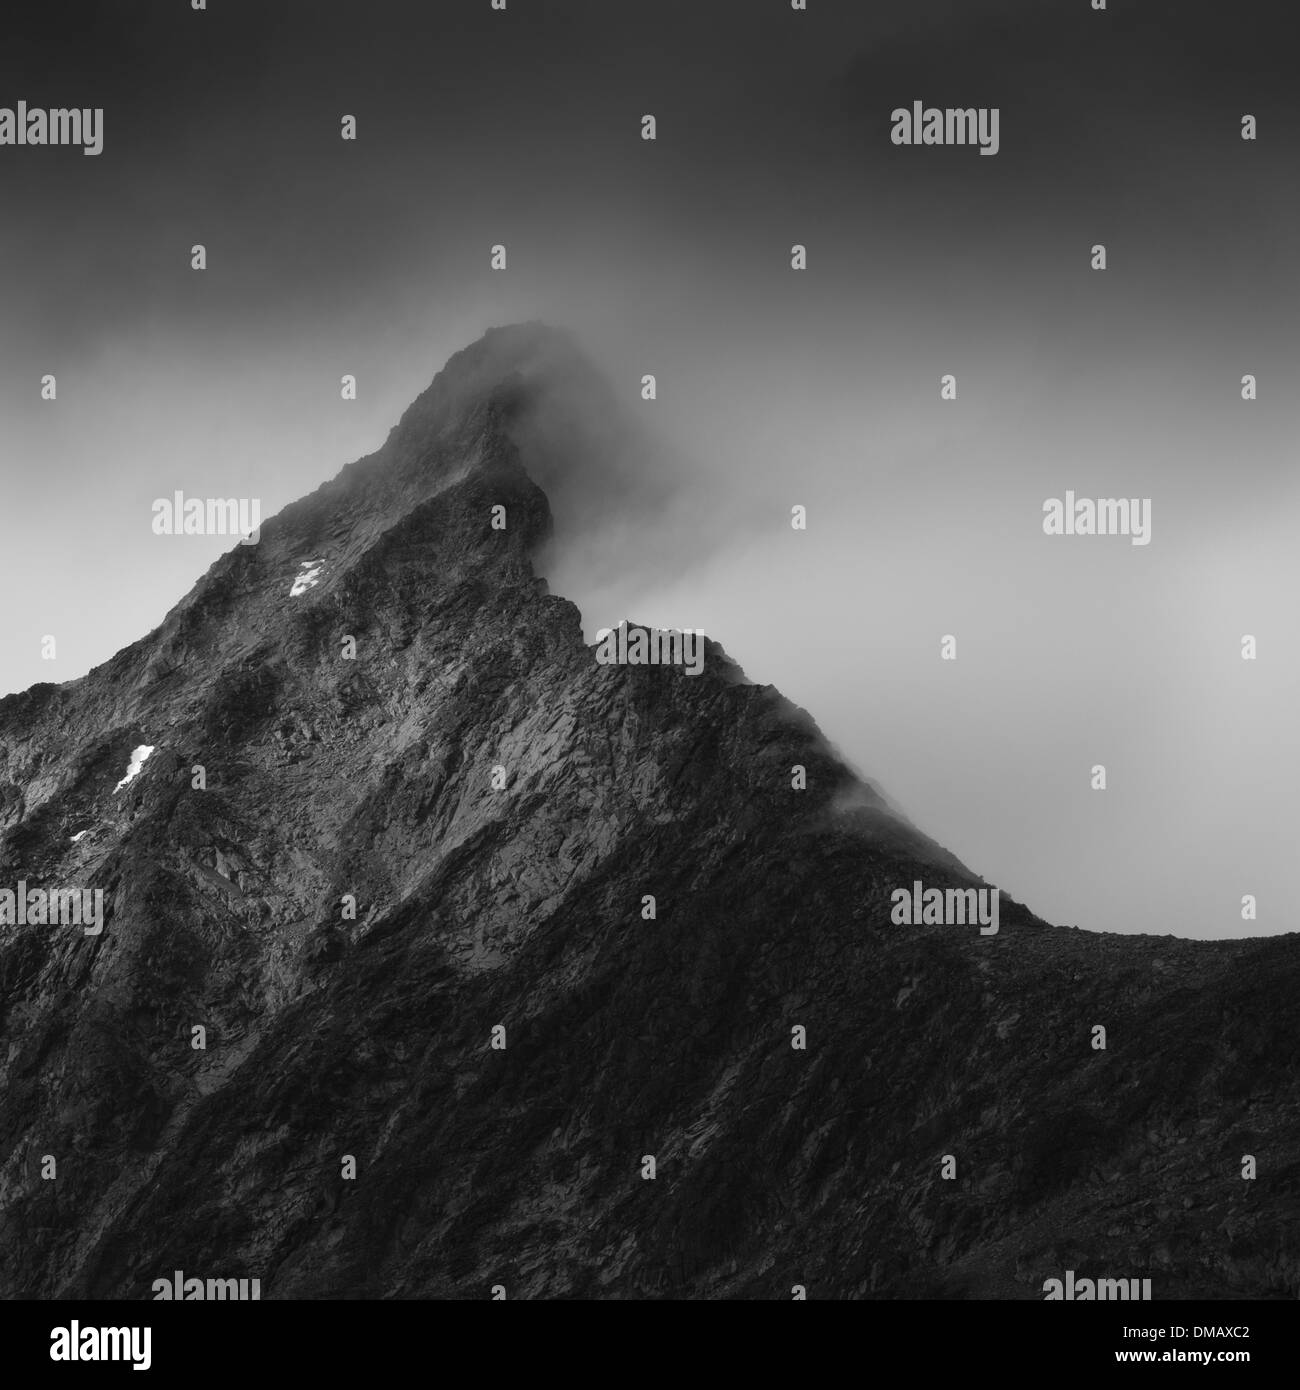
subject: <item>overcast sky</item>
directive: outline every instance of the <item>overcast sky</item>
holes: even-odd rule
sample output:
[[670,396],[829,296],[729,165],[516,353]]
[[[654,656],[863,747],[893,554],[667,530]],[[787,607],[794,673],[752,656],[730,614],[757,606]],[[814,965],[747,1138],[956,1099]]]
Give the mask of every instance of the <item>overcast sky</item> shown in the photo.
[[[606,0],[345,4],[148,1],[15,15],[0,51],[0,106],[103,106],[104,153],[0,146],[0,692],[77,677],[153,627],[226,545],[223,539],[154,537],[151,501],[172,495],[260,497],[264,518],[376,446],[448,355],[492,325],[535,317],[572,328],[661,446],[680,505],[646,519],[643,547],[666,563],[610,579],[576,545],[547,563],[554,588],[579,602],[589,634],[621,618],[706,629],[748,670],[808,709],[847,757],[970,866],[1050,919],[1102,930],[1229,936],[1296,929],[1288,879],[1297,841],[1297,516],[1296,94],[1282,4],[1058,0],[912,0],[904,7],[843,0],[641,3]],[[1152,543],[1043,535],[1042,503],[1065,493],[1152,498]],[[913,103],[1000,109],[1000,152],[891,145],[890,111]],[[1258,894],[1260,922],[1241,923],[1241,894]],[[357,375],[358,400],[339,400],[342,374]],[[657,375],[658,400],[640,400],[642,373]],[[808,531],[790,530],[791,505],[808,507]],[[1240,660],[1244,633],[1258,637],[1259,661]],[[939,661],[943,635],[957,636],[958,661]],[[790,270],[792,244],[807,245],[808,270]],[[1243,374],[1258,376],[1259,400],[1241,401]],[[43,374],[57,375],[57,402],[39,399]],[[508,246],[508,271],[488,267],[496,242]],[[358,118],[356,143],[339,139],[342,115]],[[1089,789],[1094,763],[1106,764],[1108,791]],[[956,375],[958,400],[939,400],[943,374]],[[192,244],[207,246],[208,269],[190,270]],[[658,140],[640,140],[643,114],[657,116]],[[1109,269],[1090,269],[1093,244],[1106,244]],[[1245,113],[1258,118],[1258,140],[1239,138]],[[57,636],[57,661],[41,660],[43,635]]]

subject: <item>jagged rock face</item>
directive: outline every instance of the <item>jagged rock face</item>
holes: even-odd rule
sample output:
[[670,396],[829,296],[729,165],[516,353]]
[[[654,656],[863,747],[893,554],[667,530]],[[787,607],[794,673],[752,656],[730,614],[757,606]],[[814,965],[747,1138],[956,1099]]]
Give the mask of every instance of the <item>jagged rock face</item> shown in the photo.
[[[498,1283],[513,1297],[775,1297],[954,1296],[1041,1297],[1043,1281],[1065,1273],[1152,1278],[1155,1296],[1295,1296],[1300,1290],[1300,937],[1211,944],[1053,929],[1004,899],[999,932],[890,923],[892,888],[980,882],[843,767],[807,717],[708,645],[704,671],[597,664],[572,604],[549,594],[530,559],[551,528],[550,508],[511,435],[572,345],[532,326],[495,332],[453,360],[384,444],[222,558],[156,631],[80,681],[0,700],[0,885],[103,888],[107,923],[98,937],[69,926],[0,926],[0,1293],[145,1299],[158,1277],[259,1277],[264,1297],[484,1297]],[[116,791],[137,747],[155,750]],[[1259,1178],[1242,1180],[1242,1155],[1257,1157]]]

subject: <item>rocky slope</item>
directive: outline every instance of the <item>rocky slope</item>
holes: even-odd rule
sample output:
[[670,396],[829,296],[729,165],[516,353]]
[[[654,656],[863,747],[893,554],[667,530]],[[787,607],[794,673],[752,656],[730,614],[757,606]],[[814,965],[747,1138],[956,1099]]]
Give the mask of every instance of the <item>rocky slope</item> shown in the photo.
[[[263,1297],[470,1297],[710,1297],[947,1297],[1041,1298],[1043,1281],[1064,1274],[1152,1278],[1155,1298],[1300,1295],[1300,936],[1211,943],[1055,929],[1004,899],[999,932],[890,923],[892,888],[980,882],[843,766],[804,713],[745,677],[713,642],[702,671],[597,664],[573,607],[536,576],[533,557],[552,527],[547,491],[564,490],[556,458],[530,458],[519,425],[575,363],[567,340],[534,326],[494,331],[450,362],[377,451],[264,525],[261,542],[226,554],[155,631],[81,680],[0,700],[0,885],[103,888],[107,926],[94,938],[70,926],[0,925],[0,1294],[147,1299],[158,1277],[260,1277]],[[138,746],[155,748],[134,780],[117,789]]]

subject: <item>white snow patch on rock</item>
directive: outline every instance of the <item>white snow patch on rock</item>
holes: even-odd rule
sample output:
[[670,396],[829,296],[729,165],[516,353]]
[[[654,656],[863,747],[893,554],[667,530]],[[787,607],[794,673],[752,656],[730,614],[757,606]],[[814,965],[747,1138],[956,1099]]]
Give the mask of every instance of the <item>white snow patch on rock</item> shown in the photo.
[[295,597],[299,596],[317,585],[324,559],[304,561],[300,563],[300,573],[295,579],[290,591],[290,596]]
[[140,745],[133,750],[126,774],[113,789],[114,793],[127,785],[137,777],[142,769],[144,763],[155,750],[155,746]]

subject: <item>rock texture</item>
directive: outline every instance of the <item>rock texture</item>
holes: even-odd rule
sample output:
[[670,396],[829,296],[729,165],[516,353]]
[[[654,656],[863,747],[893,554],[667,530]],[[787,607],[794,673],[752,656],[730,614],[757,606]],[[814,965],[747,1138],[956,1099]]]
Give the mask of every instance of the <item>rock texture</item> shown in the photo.
[[[804,713],[745,676],[712,642],[703,671],[597,665],[572,604],[549,593],[532,562],[552,518],[516,425],[573,364],[573,345],[545,329],[498,329],[453,359],[376,452],[264,525],[261,544],[231,549],[154,632],[81,680],[0,700],[0,885],[103,888],[108,922],[97,938],[69,926],[0,926],[0,1294],[147,1299],[162,1276],[260,1277],[263,1298],[485,1298],[497,1283],[513,1298],[744,1297],[964,1297],[1041,1298],[1043,1280],[1065,1274],[1152,1278],[1155,1298],[1300,1295],[1300,936],[1213,943],[1056,929],[1005,898],[999,933],[890,924],[891,889],[980,883],[844,766]],[[128,785],[114,791],[139,745],[156,749]],[[791,791],[793,765],[807,767],[808,790]],[[317,582],[289,597],[309,561]]]

